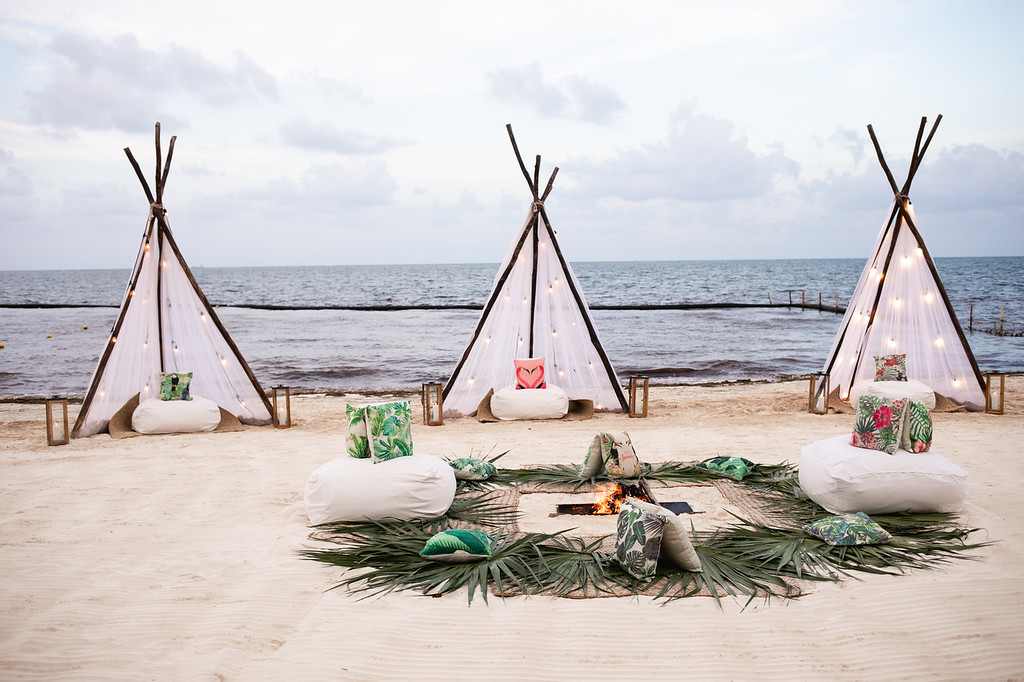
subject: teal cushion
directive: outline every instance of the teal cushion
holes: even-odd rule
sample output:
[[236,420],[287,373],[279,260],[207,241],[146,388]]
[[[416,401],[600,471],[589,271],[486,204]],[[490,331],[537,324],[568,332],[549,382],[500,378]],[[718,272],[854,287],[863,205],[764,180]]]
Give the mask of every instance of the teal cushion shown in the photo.
[[714,474],[738,480],[742,480],[751,473],[760,473],[759,467],[753,462],[747,459],[740,457],[716,457],[698,463],[697,467]]
[[647,512],[633,505],[627,500],[622,503],[617,521],[616,541],[614,559],[625,570],[636,579],[649,579],[655,576],[665,526],[668,521],[664,516]]
[[497,474],[497,469],[494,464],[483,460],[472,458],[458,458],[448,462],[454,470],[455,478],[459,480],[480,481],[489,479]]
[[436,534],[429,539],[419,554],[426,559],[447,563],[465,563],[484,560],[492,556],[493,538],[480,531],[464,529],[450,529]]
[[826,517],[804,526],[804,530],[811,535],[820,539],[830,545],[837,546],[849,546],[871,544],[883,544],[889,542],[892,538],[891,534],[874,521],[866,514],[861,512]]

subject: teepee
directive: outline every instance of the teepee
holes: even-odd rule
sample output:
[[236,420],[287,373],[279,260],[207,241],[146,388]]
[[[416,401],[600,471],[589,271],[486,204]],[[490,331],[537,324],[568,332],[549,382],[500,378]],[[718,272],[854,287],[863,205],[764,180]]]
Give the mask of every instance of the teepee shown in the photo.
[[141,245],[117,317],[94,374],[72,433],[73,437],[83,437],[104,431],[113,415],[137,393],[143,399],[158,396],[156,374],[160,372],[193,372],[191,394],[210,399],[247,424],[270,424],[272,409],[265,393],[198,285],[172,236],[163,205],[163,195],[176,137],[171,137],[166,162],[161,172],[160,124],[156,123],[156,156],[155,197],[129,148],[124,149],[141,182],[151,208]]
[[908,195],[911,183],[941,119],[939,114],[922,145],[927,119],[922,117],[907,178],[902,187],[898,187],[883,156],[871,125],[868,130],[879,161],[894,194],[894,200],[888,216],[857,284],[824,368],[839,399],[847,400],[853,383],[874,377],[876,355],[905,354],[908,378],[922,382],[936,392],[972,409],[984,407],[984,380],[919,230],[916,214]]
[[558,168],[554,169],[541,195],[539,181],[541,156],[537,156],[532,178],[526,169],[509,124],[507,130],[520,167],[532,193],[532,200],[525,222],[513,241],[497,273],[492,290],[467,348],[443,390],[444,410],[459,414],[472,415],[489,389],[499,389],[514,383],[514,359],[544,357],[546,381],[566,390],[571,399],[592,399],[596,410],[627,410],[627,402],[615,372],[602,346],[578,281],[562,253],[543,204],[551,191]]

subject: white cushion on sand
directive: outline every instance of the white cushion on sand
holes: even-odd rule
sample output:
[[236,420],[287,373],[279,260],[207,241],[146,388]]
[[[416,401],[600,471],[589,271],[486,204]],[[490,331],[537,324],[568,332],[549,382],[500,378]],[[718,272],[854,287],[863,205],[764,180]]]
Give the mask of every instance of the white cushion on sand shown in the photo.
[[562,389],[549,383],[545,389],[516,389],[514,385],[510,385],[494,392],[490,401],[491,412],[497,418],[503,420],[558,419],[564,417],[568,411],[568,394]]
[[220,409],[214,401],[194,395],[191,400],[163,400],[156,398],[141,401],[132,414],[131,424],[134,431],[145,434],[190,433],[214,431],[218,426],[221,419]]
[[914,380],[900,381],[884,381],[862,380],[854,383],[849,395],[850,405],[856,408],[862,395],[873,395],[893,399],[908,398],[915,401],[921,402],[930,410],[935,408],[936,402],[934,391],[922,382]]
[[799,484],[812,500],[831,513],[838,514],[861,512],[872,514],[908,511],[918,513],[959,511],[967,495],[967,472],[933,451],[913,454],[899,449],[892,455],[878,451],[855,447],[849,444],[850,435],[844,434],[803,446],[801,450],[799,466]]
[[454,471],[447,462],[435,456],[424,454],[414,454],[375,463],[369,458],[356,458],[346,455],[321,465],[310,474],[305,487],[304,500],[310,523],[314,525],[344,521],[368,521],[429,519],[444,515],[448,510],[454,498],[456,487]]

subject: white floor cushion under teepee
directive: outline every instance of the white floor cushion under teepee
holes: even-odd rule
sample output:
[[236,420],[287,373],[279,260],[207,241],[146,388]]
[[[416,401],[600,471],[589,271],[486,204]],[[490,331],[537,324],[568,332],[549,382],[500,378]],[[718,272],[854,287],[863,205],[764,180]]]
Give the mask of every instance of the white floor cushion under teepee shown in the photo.
[[905,511],[919,513],[960,511],[967,494],[967,473],[936,452],[912,453],[897,449],[894,455],[850,445],[850,435],[843,434],[804,446],[801,450],[799,466],[799,484],[812,500],[831,513],[838,514],[862,512],[869,514],[893,513]]
[[345,521],[368,521],[429,519],[444,515],[452,504],[456,488],[454,469],[444,460],[428,454],[414,454],[375,463],[371,458],[357,458],[345,455],[317,467],[310,475],[305,486],[304,499],[308,518],[312,525]]
[[876,381],[868,379],[855,382],[850,391],[850,405],[856,408],[862,395],[873,395],[893,399],[907,398],[922,403],[930,410],[935,409],[936,401],[934,391],[924,383],[915,380],[897,381]]
[[214,401],[194,395],[191,400],[172,400],[150,399],[141,401],[132,414],[131,423],[133,431],[144,434],[195,433],[216,430],[221,420],[220,408]]
[[568,393],[563,389],[549,383],[545,389],[516,389],[514,384],[507,386],[494,392],[490,401],[490,410],[496,418],[503,420],[560,419],[567,414],[569,406]]

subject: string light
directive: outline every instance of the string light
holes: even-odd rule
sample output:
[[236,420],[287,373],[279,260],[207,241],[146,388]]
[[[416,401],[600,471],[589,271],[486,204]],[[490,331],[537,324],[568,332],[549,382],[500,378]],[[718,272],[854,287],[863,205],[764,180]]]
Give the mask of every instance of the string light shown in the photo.
[[952,382],[952,386],[956,388],[959,388],[960,384],[960,380],[958,379],[954,379]]
[[888,344],[889,342],[889,346],[894,348],[896,345],[896,341],[894,338],[890,338]]
[[941,336],[940,336],[936,338],[934,344],[938,347],[942,347],[944,344],[944,342]]
[[933,294],[929,291],[925,294],[924,298],[927,303],[931,304],[933,301]]
[[893,304],[895,308],[899,308],[901,306],[901,302],[899,298],[897,297],[893,299]]
[[905,255],[902,259],[902,265],[905,267],[910,266],[912,262],[910,257],[909,255]]

